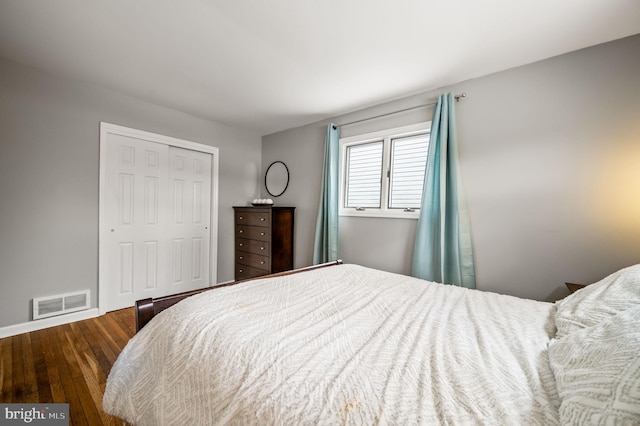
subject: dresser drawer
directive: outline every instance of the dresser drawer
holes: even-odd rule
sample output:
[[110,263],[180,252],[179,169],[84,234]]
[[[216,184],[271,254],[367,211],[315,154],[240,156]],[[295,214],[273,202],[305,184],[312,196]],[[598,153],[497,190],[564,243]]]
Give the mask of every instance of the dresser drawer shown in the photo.
[[264,227],[270,227],[270,212],[241,211],[236,211],[236,225],[244,225]]
[[267,242],[270,241],[270,228],[266,228],[253,226],[236,225],[236,237],[238,238],[258,240]]
[[236,254],[236,263],[241,265],[250,266],[261,269],[269,269],[269,258],[268,256],[251,253],[247,252],[239,251]]
[[238,238],[236,250],[248,252],[268,256],[269,254],[269,243],[265,241],[245,239],[246,238]]
[[246,279],[259,276],[266,275],[270,272],[267,270],[256,268],[249,266],[236,264],[235,273],[235,279],[238,280]]

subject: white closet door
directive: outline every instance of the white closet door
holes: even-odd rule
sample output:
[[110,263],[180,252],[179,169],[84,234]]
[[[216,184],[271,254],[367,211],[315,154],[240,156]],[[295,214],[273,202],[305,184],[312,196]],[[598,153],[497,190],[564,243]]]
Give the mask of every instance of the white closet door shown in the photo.
[[105,269],[106,282],[108,286],[106,306],[111,310],[132,306],[136,300],[151,297],[156,297],[167,294],[168,285],[166,260],[169,255],[167,242],[168,206],[167,188],[168,184],[168,164],[169,146],[123,135],[110,135],[107,146],[107,158],[105,220],[106,232]]
[[169,253],[168,272],[170,293],[179,292],[206,287],[209,282],[210,266],[209,261],[210,257],[211,183],[212,154],[174,147],[169,147]]

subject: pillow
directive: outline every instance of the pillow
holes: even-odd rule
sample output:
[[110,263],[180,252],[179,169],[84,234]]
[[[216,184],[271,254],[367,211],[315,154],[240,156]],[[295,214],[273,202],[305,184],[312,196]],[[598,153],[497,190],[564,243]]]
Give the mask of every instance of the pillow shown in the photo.
[[564,338],[551,341],[548,352],[550,364],[553,371],[560,400],[560,419],[562,425],[640,425],[640,304],[608,319],[595,326],[577,331]]
[[584,288],[557,302],[556,306],[555,323],[557,329],[556,338],[560,338],[580,329],[598,324],[602,321],[627,309],[632,306],[640,304],[640,264],[619,270],[600,281]]

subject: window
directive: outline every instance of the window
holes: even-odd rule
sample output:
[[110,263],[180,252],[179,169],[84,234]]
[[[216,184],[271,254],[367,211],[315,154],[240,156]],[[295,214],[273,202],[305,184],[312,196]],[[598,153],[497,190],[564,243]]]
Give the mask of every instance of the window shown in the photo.
[[346,190],[346,198],[345,207],[354,208],[380,208],[381,189],[380,180],[383,168],[383,141],[365,143],[352,145],[347,147]]
[[341,187],[340,215],[410,218],[417,218],[421,203],[425,170],[429,140],[430,123],[420,123],[420,124],[363,135],[340,139]]

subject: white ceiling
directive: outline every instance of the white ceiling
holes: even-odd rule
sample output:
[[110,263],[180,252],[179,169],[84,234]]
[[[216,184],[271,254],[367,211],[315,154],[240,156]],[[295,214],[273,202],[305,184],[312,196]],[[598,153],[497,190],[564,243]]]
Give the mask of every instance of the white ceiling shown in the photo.
[[93,83],[205,118],[254,131],[262,135],[305,124],[422,91],[429,90],[600,43],[640,33],[640,0],[625,0],[295,0],[0,0],[0,56],[74,79]]

